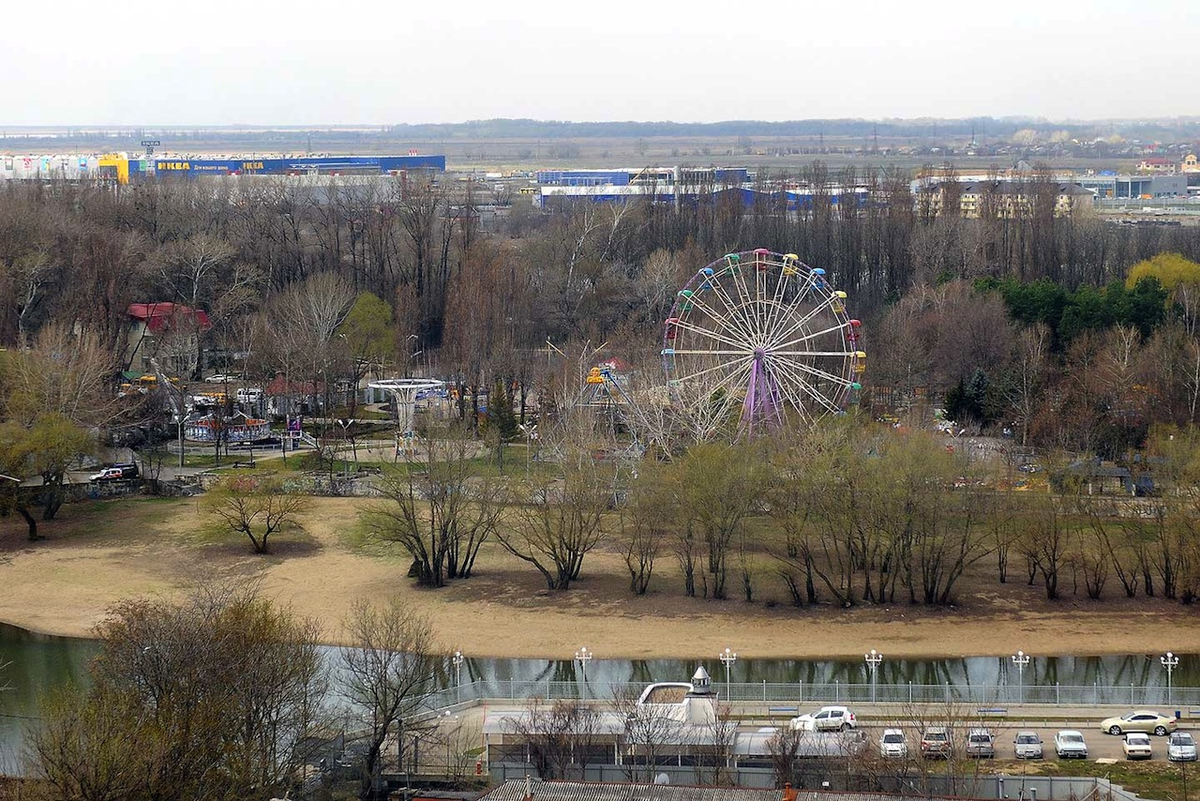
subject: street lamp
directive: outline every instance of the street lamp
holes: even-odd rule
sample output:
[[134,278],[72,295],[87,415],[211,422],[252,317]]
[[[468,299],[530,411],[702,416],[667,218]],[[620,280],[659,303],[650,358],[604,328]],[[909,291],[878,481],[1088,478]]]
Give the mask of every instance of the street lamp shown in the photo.
[[1168,651],[1164,656],[1160,657],[1160,662],[1167,672],[1167,703],[1171,704],[1172,672],[1179,664],[1179,657]]
[[883,655],[875,649],[871,649],[869,653],[865,654],[864,658],[870,672],[871,680],[871,702],[876,703],[877,670],[883,659]]
[[593,659],[594,654],[585,647],[581,647],[575,654],[575,660],[579,663],[583,682],[586,686],[587,679],[586,675],[587,663]]
[[1019,687],[1018,702],[1023,704],[1023,670],[1031,662],[1031,657],[1023,652],[1021,649],[1017,653],[1011,657],[1012,663],[1017,667],[1018,673],[1018,683]]
[[456,703],[461,701],[461,669],[464,662],[465,658],[460,650],[456,650],[452,656],[451,661],[455,669],[456,681]]
[[719,655],[719,659],[724,665],[726,674],[727,696],[727,701],[731,699],[731,668],[737,659],[737,654],[727,647]]

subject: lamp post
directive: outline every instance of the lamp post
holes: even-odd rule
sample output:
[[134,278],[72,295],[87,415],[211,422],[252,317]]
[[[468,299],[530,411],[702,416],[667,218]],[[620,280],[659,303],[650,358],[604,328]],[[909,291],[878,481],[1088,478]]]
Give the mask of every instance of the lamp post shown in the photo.
[[1013,655],[1011,658],[1013,665],[1017,667],[1018,673],[1018,683],[1019,687],[1018,702],[1023,704],[1023,670],[1031,662],[1031,657],[1021,650],[1018,650],[1017,654]]
[[731,700],[731,667],[737,660],[737,654],[727,647],[719,655],[719,659],[724,665],[726,675],[727,695],[727,701]]
[[587,663],[593,659],[594,654],[585,647],[581,647],[575,654],[575,661],[579,664],[581,672],[583,684],[586,686],[587,679],[586,675]]
[[1164,656],[1160,657],[1160,662],[1167,672],[1167,700],[1168,706],[1171,702],[1172,676],[1173,671],[1179,664],[1179,657],[1168,651]]
[[451,661],[455,669],[456,683],[456,703],[461,702],[461,669],[464,662],[465,658],[460,650],[456,650],[452,656]]
[[869,669],[871,678],[871,702],[876,703],[877,670],[880,664],[883,660],[883,655],[872,648],[870,652],[864,655],[865,661]]

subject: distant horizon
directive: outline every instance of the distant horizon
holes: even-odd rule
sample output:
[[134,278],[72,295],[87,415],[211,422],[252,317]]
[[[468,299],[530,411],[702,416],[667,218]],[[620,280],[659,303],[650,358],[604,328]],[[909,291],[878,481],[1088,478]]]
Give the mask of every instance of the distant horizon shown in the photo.
[[143,129],[308,130],[364,130],[433,127],[460,127],[490,123],[530,123],[542,125],[633,125],[726,126],[738,124],[777,125],[824,123],[884,123],[888,124],[969,123],[979,121],[990,121],[1013,124],[1080,126],[1110,124],[1168,124],[1183,125],[1200,123],[1200,115],[1178,115],[1086,118],[1080,117],[1065,117],[1057,118],[1020,114],[996,115],[981,114],[961,116],[883,116],[799,117],[790,119],[736,118],[713,120],[647,119],[562,119],[523,117],[499,117],[477,118],[454,121],[288,123],[256,122],[138,122],[6,123],[0,120],[0,137],[12,131],[99,131]]

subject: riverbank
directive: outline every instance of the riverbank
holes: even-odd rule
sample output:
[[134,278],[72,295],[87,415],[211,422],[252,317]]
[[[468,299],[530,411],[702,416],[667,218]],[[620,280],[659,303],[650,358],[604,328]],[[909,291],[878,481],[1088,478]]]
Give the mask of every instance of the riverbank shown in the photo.
[[1020,649],[1032,654],[1080,656],[1161,652],[1200,653],[1200,628],[1194,608],[1159,599],[1110,598],[1099,602],[1071,598],[1049,603],[1017,577],[1002,585],[982,566],[964,583],[960,605],[942,610],[902,604],[851,609],[790,607],[781,583],[764,573],[754,603],[683,598],[677,569],[670,555],[661,556],[649,595],[631,596],[620,554],[602,550],[586,557],[583,578],[566,593],[548,593],[531,567],[490,545],[480,557],[477,576],[436,591],[416,589],[406,577],[408,562],[394,549],[364,542],[356,519],[363,500],[317,498],[303,520],[304,532],[278,537],[269,556],[252,555],[247,541],[213,530],[195,499],[143,499],[130,501],[85,503],[63,507],[60,520],[41,525],[47,540],[26,544],[21,519],[0,518],[0,554],[10,562],[0,566],[0,621],[49,634],[86,637],[116,600],[135,595],[175,595],[199,581],[218,579],[258,583],[265,594],[320,622],[326,641],[344,641],[340,623],[355,601],[398,593],[432,618],[441,645],[478,656],[564,659],[584,644],[600,658],[694,658],[732,647],[747,658],[854,659],[873,647],[893,657],[918,658],[1005,655]]

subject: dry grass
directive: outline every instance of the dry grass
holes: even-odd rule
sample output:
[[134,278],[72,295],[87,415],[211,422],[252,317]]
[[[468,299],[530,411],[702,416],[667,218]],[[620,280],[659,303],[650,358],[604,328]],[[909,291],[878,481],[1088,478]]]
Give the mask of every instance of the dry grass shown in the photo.
[[[81,503],[64,507],[58,520],[40,526],[49,539],[29,545],[20,518],[0,518],[0,555],[11,557],[11,565],[0,565],[0,620],[49,633],[85,636],[116,600],[131,595],[177,593],[191,583],[216,577],[258,582],[267,594],[322,622],[329,642],[341,640],[340,621],[355,600],[398,593],[433,617],[442,644],[481,656],[560,657],[585,644],[602,657],[681,658],[716,652],[730,644],[749,657],[854,657],[875,646],[897,657],[1004,655],[1019,648],[1038,654],[1089,655],[1172,649],[1179,652],[1200,652],[1200,632],[1191,609],[1157,599],[1045,602],[1038,587],[996,582],[989,562],[965,578],[957,607],[935,610],[905,605],[851,609],[790,607],[782,584],[767,571],[759,578],[755,603],[685,598],[673,558],[661,558],[649,595],[632,597],[621,556],[611,549],[594,553],[585,561],[583,578],[567,593],[547,593],[534,570],[490,543],[481,554],[477,576],[436,591],[417,589],[406,576],[408,560],[390,546],[368,542],[358,524],[362,500],[315,498],[300,531],[277,535],[270,555],[254,556],[247,541],[215,532],[194,499]],[[736,576],[730,576],[731,591],[741,586]]]

